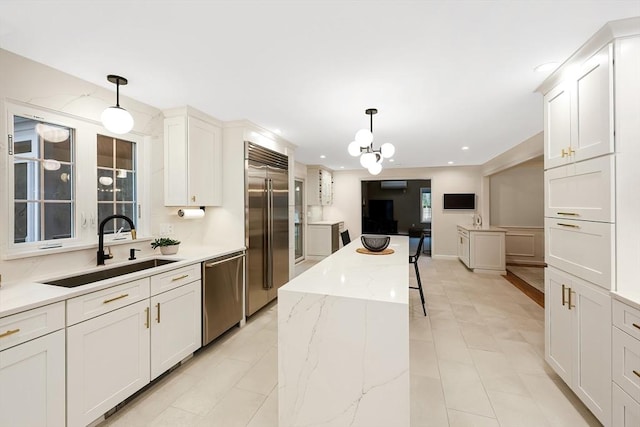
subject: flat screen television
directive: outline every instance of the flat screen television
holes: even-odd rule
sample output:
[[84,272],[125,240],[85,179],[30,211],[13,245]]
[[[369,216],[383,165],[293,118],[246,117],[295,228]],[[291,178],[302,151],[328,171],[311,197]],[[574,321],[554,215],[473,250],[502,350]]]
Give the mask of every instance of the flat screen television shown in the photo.
[[445,193],[443,199],[443,206],[445,210],[475,210],[475,193]]

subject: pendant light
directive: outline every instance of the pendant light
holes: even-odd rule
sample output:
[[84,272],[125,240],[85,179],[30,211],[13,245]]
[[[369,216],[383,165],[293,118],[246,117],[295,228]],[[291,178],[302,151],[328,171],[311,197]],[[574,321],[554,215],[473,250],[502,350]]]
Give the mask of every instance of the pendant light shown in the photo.
[[134,122],[133,118],[128,111],[120,107],[119,102],[119,85],[128,85],[128,80],[123,77],[115,75],[108,75],[107,80],[112,83],[116,84],[116,105],[109,107],[102,112],[101,119],[104,127],[111,132],[117,134],[124,134],[129,132],[133,128]]
[[383,159],[392,157],[395,153],[395,147],[390,143],[384,143],[377,151],[373,147],[373,115],[377,114],[378,110],[374,108],[366,109],[364,113],[370,116],[370,130],[362,129],[357,132],[355,136],[355,140],[348,145],[348,151],[350,155],[355,157],[360,156],[360,165],[368,169],[369,173],[373,175],[377,175],[381,172]]

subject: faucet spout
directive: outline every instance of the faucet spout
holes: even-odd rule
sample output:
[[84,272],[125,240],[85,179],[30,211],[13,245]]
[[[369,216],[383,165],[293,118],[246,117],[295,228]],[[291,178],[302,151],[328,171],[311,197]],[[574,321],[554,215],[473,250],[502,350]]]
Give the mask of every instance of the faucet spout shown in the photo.
[[107,217],[100,223],[99,228],[99,244],[97,254],[97,265],[104,265],[105,259],[111,258],[111,255],[106,255],[104,252],[104,228],[107,222],[114,219],[122,219],[128,222],[130,226],[132,239],[135,240],[137,236],[135,226],[132,220],[128,217],[124,215],[116,214]]

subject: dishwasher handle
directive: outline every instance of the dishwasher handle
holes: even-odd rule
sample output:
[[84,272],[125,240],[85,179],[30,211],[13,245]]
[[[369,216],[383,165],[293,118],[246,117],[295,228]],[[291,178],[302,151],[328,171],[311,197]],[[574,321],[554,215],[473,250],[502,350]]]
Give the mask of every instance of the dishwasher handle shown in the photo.
[[236,259],[245,257],[245,254],[241,254],[233,257],[227,258],[226,258],[222,260],[205,264],[206,269],[207,268],[210,268],[222,263],[224,263],[228,261],[231,261]]

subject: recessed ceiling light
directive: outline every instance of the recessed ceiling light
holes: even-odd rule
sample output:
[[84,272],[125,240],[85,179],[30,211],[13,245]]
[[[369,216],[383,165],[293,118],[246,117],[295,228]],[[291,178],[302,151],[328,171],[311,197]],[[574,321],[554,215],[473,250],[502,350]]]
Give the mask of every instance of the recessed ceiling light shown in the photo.
[[327,157],[324,155],[320,155],[321,160],[322,159],[325,159]]
[[344,166],[340,166],[340,169],[344,169],[345,167]]
[[470,148],[468,146],[464,146],[460,148],[463,150],[467,150]]
[[559,66],[559,62],[549,62],[538,65],[534,69],[534,71],[544,73],[549,72],[554,70]]
[[455,163],[452,161],[448,161],[449,166],[450,165]]
[[393,162],[396,160],[393,159],[389,159],[389,162]]

